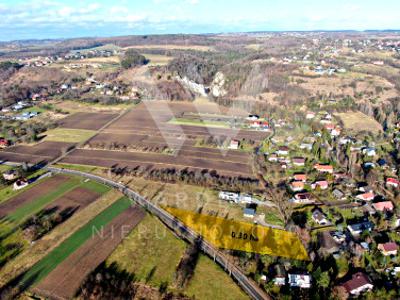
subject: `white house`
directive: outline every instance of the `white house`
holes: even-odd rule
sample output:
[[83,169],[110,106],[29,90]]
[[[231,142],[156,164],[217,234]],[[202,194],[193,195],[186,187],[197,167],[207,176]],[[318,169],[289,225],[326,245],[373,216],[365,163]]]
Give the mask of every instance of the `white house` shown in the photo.
[[310,288],[311,286],[311,276],[307,274],[288,274],[288,280],[289,284],[291,287]]

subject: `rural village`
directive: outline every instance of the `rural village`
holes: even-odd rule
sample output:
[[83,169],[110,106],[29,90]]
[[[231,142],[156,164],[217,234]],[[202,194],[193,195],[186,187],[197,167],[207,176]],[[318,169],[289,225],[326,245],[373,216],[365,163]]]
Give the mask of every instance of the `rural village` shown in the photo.
[[[0,216],[0,294],[2,299],[21,297],[60,299],[103,299],[116,294],[125,299],[196,299],[248,299],[248,293],[229,277],[229,267],[223,268],[188,241],[183,240],[154,215],[131,203],[124,193],[104,184],[66,171],[80,172],[105,178],[132,190],[162,209],[172,208],[250,224],[256,227],[293,233],[307,252],[308,260],[280,256],[270,249],[257,253],[219,248],[229,262],[249,278],[256,289],[273,299],[396,299],[400,297],[400,37],[394,33],[294,33],[194,36],[129,37],[63,41],[57,47],[21,45],[22,51],[0,45],[0,106],[0,157],[1,163]],[[103,236],[92,235],[92,226],[101,226]],[[110,231],[129,228],[124,235],[113,235]]]

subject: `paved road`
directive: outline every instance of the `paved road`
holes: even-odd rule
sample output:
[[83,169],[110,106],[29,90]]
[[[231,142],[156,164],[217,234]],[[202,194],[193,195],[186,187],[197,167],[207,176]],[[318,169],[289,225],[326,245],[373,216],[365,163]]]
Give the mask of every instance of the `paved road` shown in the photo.
[[221,265],[226,272],[233,277],[233,278],[251,298],[256,300],[271,299],[268,295],[257,286],[257,284],[244,275],[240,269],[231,263],[225,255],[210,244],[200,238],[198,234],[182,223],[172,215],[152,203],[124,185],[102,177],[91,174],[78,171],[59,168],[49,166],[47,169],[55,173],[62,173],[76,175],[85,177],[102,183],[108,185],[117,189],[151,213],[156,216],[171,229],[175,231],[180,237],[192,243],[201,240],[199,244],[201,250],[212,258],[216,262]]

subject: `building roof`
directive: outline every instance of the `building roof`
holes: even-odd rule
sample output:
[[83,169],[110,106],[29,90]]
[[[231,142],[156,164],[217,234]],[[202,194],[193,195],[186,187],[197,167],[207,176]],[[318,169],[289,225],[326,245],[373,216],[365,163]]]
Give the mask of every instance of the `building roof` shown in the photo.
[[295,174],[294,177],[295,180],[305,180],[307,179],[307,175],[305,174]]
[[392,202],[390,201],[385,201],[381,202],[373,203],[372,206],[373,206],[375,210],[380,211],[392,211],[394,208],[394,206]]
[[328,170],[326,171],[330,170],[328,171],[332,170],[333,172],[333,166],[329,165],[325,165],[317,164],[313,166],[315,167],[314,168],[318,170]]
[[384,251],[386,252],[397,251],[398,249],[398,245],[394,242],[389,242],[387,243],[379,244],[378,247]]
[[343,286],[349,293],[352,291],[371,283],[371,282],[367,276],[363,273],[361,272],[357,272],[359,273],[355,273],[350,280],[344,283]]

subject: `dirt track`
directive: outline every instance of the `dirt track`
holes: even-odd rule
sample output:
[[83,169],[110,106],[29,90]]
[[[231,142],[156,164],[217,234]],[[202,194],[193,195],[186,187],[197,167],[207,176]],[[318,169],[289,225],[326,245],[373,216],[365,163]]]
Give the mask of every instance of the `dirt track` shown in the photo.
[[130,207],[105,226],[103,232],[103,236],[95,235],[89,240],[84,243],[81,247],[60,264],[44,279],[33,289],[33,291],[50,299],[72,299],[79,287],[86,277],[89,274],[101,263],[105,260],[122,240],[145,216],[145,212],[140,208],[134,207]]
[[33,187],[28,190],[23,192],[12,198],[0,205],[0,219],[13,211],[19,207],[36,199],[45,195],[55,189],[62,184],[68,181],[70,179],[63,175],[56,175],[44,180],[37,185]]

